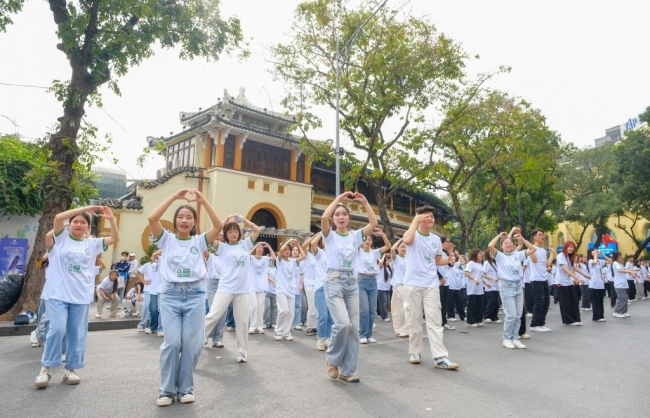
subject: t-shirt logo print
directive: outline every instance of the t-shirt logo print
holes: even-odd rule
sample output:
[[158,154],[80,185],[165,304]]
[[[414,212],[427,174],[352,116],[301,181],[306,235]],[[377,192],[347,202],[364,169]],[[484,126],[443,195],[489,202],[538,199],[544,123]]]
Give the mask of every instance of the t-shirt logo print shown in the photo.
[[233,253],[231,256],[231,259],[233,262],[236,268],[242,268],[246,266],[246,254],[242,251],[241,251],[237,253]]
[[[87,256],[82,253],[74,252],[68,252],[64,257],[64,262],[67,266],[66,268],[68,272],[79,273],[82,265],[86,264],[87,260]],[[89,255],[90,251],[88,248],[86,251]]]
[[198,250],[196,247],[192,246],[190,249],[190,251],[191,253],[196,255],[196,253],[197,255],[199,251]]
[[429,264],[431,264],[433,261],[433,251],[427,248],[421,248],[421,255],[424,262],[424,263]]
[[195,262],[192,258],[188,258],[188,256],[175,256],[170,259],[168,263],[171,270],[175,270],[177,278],[187,278],[192,277],[193,273],[193,269]]
[[347,269],[351,269],[353,265],[353,261],[355,253],[355,250],[352,248],[345,248],[340,251],[338,257],[341,267]]

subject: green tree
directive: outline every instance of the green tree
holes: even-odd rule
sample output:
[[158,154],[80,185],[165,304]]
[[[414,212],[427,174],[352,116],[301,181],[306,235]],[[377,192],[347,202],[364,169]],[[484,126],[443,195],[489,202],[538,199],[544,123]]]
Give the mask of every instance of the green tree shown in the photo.
[[[389,238],[394,237],[386,204],[399,188],[407,187],[412,180],[424,178],[437,162],[436,143],[462,115],[478,91],[478,87],[490,75],[482,76],[473,84],[465,81],[464,67],[468,57],[459,44],[438,31],[429,21],[402,14],[399,10],[384,8],[369,20],[351,49],[348,43],[362,23],[370,17],[377,4],[374,0],[364,0],[358,8],[350,8],[350,1],[328,0],[313,0],[298,4],[291,30],[292,42],[272,47],[274,76],[289,85],[283,104],[289,111],[297,114],[295,129],[301,133],[306,148],[313,144],[310,131],[322,125],[321,119],[315,115],[313,108],[320,105],[335,109],[337,63],[340,62],[340,128],[354,146],[355,156],[345,160],[346,169],[341,178],[350,186],[360,178],[371,188],[370,200],[377,204],[381,220]],[[442,115],[435,127],[426,127],[426,116],[436,109]],[[337,35],[345,53],[343,57],[337,57]]]
[[[57,169],[45,177],[44,184],[45,196],[34,251],[28,268],[21,298],[7,316],[26,309],[35,310],[44,281],[43,273],[34,267],[37,254],[44,251],[44,234],[51,229],[55,214],[69,208],[75,197],[72,181],[79,162],[83,160],[84,146],[78,142],[86,106],[90,104],[102,105],[98,91],[105,84],[115,93],[119,94],[116,78],[125,75],[129,69],[153,55],[155,46],[163,48],[180,48],[180,59],[202,57],[216,60],[222,52],[231,52],[244,46],[239,20],[235,18],[224,20],[219,13],[219,0],[85,0],[76,1],[48,0],[48,4],[57,28],[59,42],[55,47],[65,55],[70,67],[70,79],[64,82],[56,81],[51,89],[62,106],[62,114],[49,138],[48,144],[51,151],[51,162]],[[0,30],[4,31],[11,22],[10,14],[21,11],[24,0],[0,0]]]

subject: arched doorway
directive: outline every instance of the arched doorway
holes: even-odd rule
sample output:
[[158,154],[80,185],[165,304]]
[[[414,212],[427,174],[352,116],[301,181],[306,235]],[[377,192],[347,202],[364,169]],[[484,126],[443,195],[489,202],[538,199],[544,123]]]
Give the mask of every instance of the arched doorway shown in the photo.
[[[275,217],[269,210],[265,209],[258,209],[249,220],[259,226],[263,226],[267,228],[273,228],[278,229],[278,223]],[[262,229],[260,236],[257,241],[259,242],[262,241],[267,242],[276,252],[278,248],[278,240],[276,236],[268,236],[264,235],[264,229]]]

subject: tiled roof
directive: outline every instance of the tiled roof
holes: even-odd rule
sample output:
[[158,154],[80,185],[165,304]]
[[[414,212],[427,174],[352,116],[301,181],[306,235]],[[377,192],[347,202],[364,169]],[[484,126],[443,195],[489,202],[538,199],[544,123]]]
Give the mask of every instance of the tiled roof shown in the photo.
[[138,186],[147,189],[155,188],[157,186],[166,182],[176,175],[189,172],[193,173],[199,171],[199,168],[192,166],[190,167],[179,167],[171,170],[165,173],[164,175],[157,179],[151,180],[143,180],[138,182]]

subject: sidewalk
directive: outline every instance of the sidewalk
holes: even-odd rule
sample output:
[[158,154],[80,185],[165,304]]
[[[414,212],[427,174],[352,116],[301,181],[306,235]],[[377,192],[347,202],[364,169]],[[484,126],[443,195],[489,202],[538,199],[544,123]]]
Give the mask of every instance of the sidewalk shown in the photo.
[[[102,331],[126,329],[136,328],[137,324],[141,321],[141,316],[124,317],[124,309],[119,309],[117,318],[108,318],[109,310],[105,307],[101,318],[95,318],[97,311],[96,302],[90,303],[88,331]],[[29,325],[17,326],[9,321],[0,321],[0,337],[10,336],[29,335],[35,329],[35,325]]]

